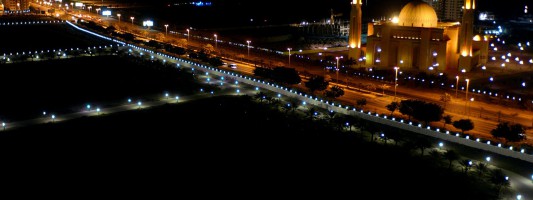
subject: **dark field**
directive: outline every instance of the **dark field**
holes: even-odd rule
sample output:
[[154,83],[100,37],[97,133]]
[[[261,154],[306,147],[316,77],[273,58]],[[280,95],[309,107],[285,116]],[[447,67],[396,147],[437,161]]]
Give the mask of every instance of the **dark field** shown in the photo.
[[135,99],[156,94],[162,95],[166,90],[172,94],[186,95],[198,90],[199,86],[195,84],[192,76],[189,72],[181,71],[171,66],[167,67],[146,62],[143,63],[129,57],[123,58],[116,56],[100,56],[96,57],[83,57],[68,59],[6,64],[0,66],[0,84],[2,91],[0,101],[0,119],[8,122],[37,117],[44,111],[59,113],[79,111],[88,103],[102,107],[119,103],[125,103],[128,97]]
[[[104,40],[87,34],[73,28],[69,25],[65,23],[56,23],[54,24],[10,25],[4,25],[0,26],[0,38],[8,42],[3,42],[0,46],[0,55],[12,53],[23,52],[47,51],[47,50],[71,48],[83,48],[104,45],[115,44],[110,41]],[[28,22],[34,20],[27,19]]]
[[52,179],[67,180],[70,185],[61,189],[98,196],[99,192],[92,191],[93,183],[111,193],[106,195],[161,197],[167,196],[204,198],[208,197],[257,199],[263,197],[271,198],[368,199],[458,199],[492,199],[480,192],[485,185],[472,180],[462,174],[438,167],[430,160],[411,155],[408,150],[390,145],[385,146],[363,141],[358,134],[337,132],[317,121],[297,119],[281,112],[271,110],[263,104],[252,103],[245,97],[220,97],[173,105],[166,105],[148,110],[130,111],[102,117],[84,118],[63,123],[47,124],[5,132],[0,134],[0,158],[30,176],[36,175],[43,180]]

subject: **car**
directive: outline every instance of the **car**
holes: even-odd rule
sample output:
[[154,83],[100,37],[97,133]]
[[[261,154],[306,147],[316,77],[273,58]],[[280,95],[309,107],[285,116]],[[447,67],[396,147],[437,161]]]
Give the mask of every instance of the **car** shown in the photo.
[[229,65],[230,68],[235,69],[237,68],[237,64],[233,63]]

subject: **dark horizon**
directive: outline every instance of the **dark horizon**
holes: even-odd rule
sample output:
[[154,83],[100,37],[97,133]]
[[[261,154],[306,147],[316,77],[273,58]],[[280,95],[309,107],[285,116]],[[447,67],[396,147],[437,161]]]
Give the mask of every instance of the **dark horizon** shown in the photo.
[[[295,15],[291,17],[306,16],[312,16],[317,18],[321,18],[330,13],[330,9],[344,14],[345,16],[349,14],[350,8],[350,0],[316,1],[311,2],[308,0],[293,0],[289,1],[283,0],[271,0],[267,2],[263,2],[242,0],[201,0],[204,2],[212,2],[214,6],[220,6],[242,8],[243,15],[251,11],[246,9],[257,7],[262,12],[272,10],[272,14],[283,14],[290,18],[291,12]],[[514,18],[523,14],[524,6],[529,4],[527,0],[509,0],[504,3],[495,3],[489,0],[477,0],[477,11],[489,11],[494,13],[498,19],[505,19]],[[413,0],[363,0],[363,7],[364,17],[368,19],[383,17],[390,17],[395,13],[399,13],[402,7]],[[197,0],[113,0],[120,2],[137,3],[158,6],[165,6],[173,3],[199,1]],[[530,6],[533,6],[533,3],[529,2]],[[316,15],[310,15],[310,13],[316,13]],[[314,19],[306,19],[309,20],[316,20]]]

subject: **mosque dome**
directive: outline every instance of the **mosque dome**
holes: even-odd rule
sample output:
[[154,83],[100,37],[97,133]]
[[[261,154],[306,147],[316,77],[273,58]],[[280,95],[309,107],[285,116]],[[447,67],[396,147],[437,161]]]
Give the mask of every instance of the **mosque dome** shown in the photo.
[[423,27],[430,28],[437,27],[438,19],[437,15],[434,9],[428,4],[424,2],[419,0],[414,1],[409,3],[403,7],[400,13],[398,25],[402,26]]

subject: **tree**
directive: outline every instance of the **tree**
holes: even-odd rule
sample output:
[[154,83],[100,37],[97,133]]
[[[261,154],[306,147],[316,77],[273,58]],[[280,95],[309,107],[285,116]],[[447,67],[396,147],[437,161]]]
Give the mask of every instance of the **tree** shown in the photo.
[[378,88],[382,89],[382,93],[384,96],[384,90],[385,90],[391,87],[390,85],[384,84],[380,84],[382,85],[378,85]]
[[436,121],[440,121],[444,112],[443,108],[439,105],[434,103],[418,102],[414,108],[412,116],[416,119],[424,122],[426,127],[430,122]]
[[203,51],[204,50],[208,53],[212,52],[213,50],[214,52],[214,48],[211,44],[207,44],[203,47]]
[[463,171],[465,174],[468,173],[468,172],[472,166],[471,163],[473,162],[467,159],[463,159],[465,160],[462,160],[459,162],[462,167],[463,167]]
[[415,146],[421,150],[421,155],[425,155],[424,154],[425,149],[432,147],[432,145],[430,141],[426,138],[419,138],[417,141],[416,139]]
[[406,115],[409,117],[409,122],[411,119],[412,114],[413,116],[414,109],[413,111],[415,105],[414,100],[402,100],[400,103],[399,110],[401,114]]
[[503,122],[498,124],[496,128],[491,131],[491,133],[494,137],[498,138],[502,138],[506,140],[508,142],[518,142],[523,140],[526,139],[524,127],[520,124],[515,124],[511,125],[510,126],[508,122]]
[[453,126],[458,129],[462,130],[463,135],[465,131],[468,131],[474,129],[474,125],[472,121],[469,119],[460,119],[462,120],[455,121],[453,122]]
[[357,63],[357,60],[353,59],[355,58],[350,57],[349,59],[345,59],[344,64],[345,65],[349,67],[350,68],[354,65],[358,64]]
[[164,41],[166,37],[165,36],[163,33],[158,33],[155,35],[155,39],[160,41]]
[[278,82],[289,84],[289,85],[298,84],[301,82],[301,79],[297,71],[293,68],[280,67],[276,67],[271,71],[272,73],[271,78]]
[[432,150],[428,152],[428,154],[435,162],[440,164],[443,161],[441,160],[443,156],[438,150]]
[[344,95],[344,90],[341,88],[337,86],[334,86],[332,87],[328,90],[325,92],[325,96],[329,98],[333,98],[334,99]]
[[264,92],[260,92],[255,95],[253,96],[257,99],[260,100],[261,104],[262,102],[262,101],[266,99],[266,94]]
[[218,67],[223,65],[223,60],[222,62],[221,58],[217,57],[211,57],[213,58],[209,58],[209,64],[215,67]]
[[315,108],[313,107],[311,107],[307,112],[307,114],[310,120],[313,121],[317,114],[318,114]]
[[364,98],[362,98],[356,101],[356,103],[357,107],[361,109],[363,109],[363,107],[367,104],[367,100]]
[[313,76],[309,81],[305,83],[305,86],[312,92],[310,93],[314,93],[314,91],[322,91],[328,88],[329,82],[327,82],[325,81],[323,76]]
[[451,150],[448,150],[447,152],[443,154],[443,157],[449,161],[449,169],[451,169],[453,161],[457,160],[458,158],[459,160],[459,156],[455,151]]
[[176,41],[177,44],[175,45],[182,47],[188,46],[187,45],[188,41],[185,39],[180,39]]
[[444,123],[444,129],[446,126],[446,124],[452,124],[452,116],[451,115],[447,115],[443,117]]
[[501,192],[503,188],[506,188],[510,186],[510,184],[506,177],[505,173],[500,169],[496,169],[492,170],[489,178],[490,182],[496,187],[496,193],[499,198]]
[[449,93],[445,93],[440,97],[440,101],[444,103],[444,110],[446,107],[447,103],[451,101],[451,95]]
[[476,171],[477,171],[479,176],[482,176],[486,171],[487,173],[488,168],[487,164],[481,162],[475,165]]
[[290,104],[292,112],[294,112],[300,105],[300,101],[296,99],[292,99],[288,102],[290,102]]
[[391,111],[391,116],[393,116],[394,111],[398,109],[400,105],[398,102],[392,102],[386,106],[387,110],[390,111]]

